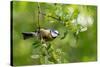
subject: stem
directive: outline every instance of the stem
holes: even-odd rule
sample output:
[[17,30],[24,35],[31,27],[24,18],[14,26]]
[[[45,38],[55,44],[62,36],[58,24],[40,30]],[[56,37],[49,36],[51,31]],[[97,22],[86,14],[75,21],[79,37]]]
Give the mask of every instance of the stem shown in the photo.
[[49,15],[45,15],[47,14],[41,12],[39,13],[48,17],[50,17],[59,21],[60,21],[62,20],[58,17],[59,18]]
[[39,22],[40,18],[40,4],[38,2],[38,24],[39,32],[38,30],[39,35],[39,39],[42,40],[42,36],[40,32],[40,22],[39,24],[40,20]]
[[40,23],[39,25],[40,15],[40,6],[38,2],[38,26],[40,30]]

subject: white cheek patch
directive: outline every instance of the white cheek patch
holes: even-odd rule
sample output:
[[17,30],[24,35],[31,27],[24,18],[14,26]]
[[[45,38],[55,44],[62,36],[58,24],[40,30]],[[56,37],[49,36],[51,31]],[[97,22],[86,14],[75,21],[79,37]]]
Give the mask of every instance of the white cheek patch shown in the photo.
[[56,33],[52,32],[51,33],[52,37],[57,37],[58,35]]

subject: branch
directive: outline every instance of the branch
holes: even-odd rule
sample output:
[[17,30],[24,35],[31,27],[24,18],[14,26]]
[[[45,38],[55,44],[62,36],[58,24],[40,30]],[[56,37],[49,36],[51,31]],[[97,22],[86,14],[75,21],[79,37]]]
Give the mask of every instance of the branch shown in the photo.
[[41,12],[39,13],[45,16],[50,17],[57,20],[58,21],[62,21],[59,16],[58,18],[50,15],[45,15],[47,14]]
[[[65,22],[69,21],[69,19],[63,20],[62,20],[60,16],[56,15],[56,17],[50,15],[46,15],[46,13],[43,13],[40,8],[41,8],[39,2],[38,5],[38,14],[40,14],[45,16],[50,17],[58,21],[59,23],[60,21],[65,27],[65,23],[63,23],[61,22]],[[38,22],[38,26],[40,26],[39,23],[39,19]],[[56,3],[55,5],[57,5]]]
[[40,4],[38,2],[38,26],[40,29],[39,19],[40,21]]

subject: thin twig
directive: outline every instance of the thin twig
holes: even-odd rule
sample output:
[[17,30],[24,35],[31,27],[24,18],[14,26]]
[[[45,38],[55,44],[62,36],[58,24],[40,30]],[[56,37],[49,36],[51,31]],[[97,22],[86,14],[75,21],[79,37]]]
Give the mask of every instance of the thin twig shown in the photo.
[[39,22],[40,18],[40,10],[41,12],[40,8],[40,4],[38,2],[38,30],[39,38],[41,41],[42,44],[42,36],[40,32],[40,20]]
[[38,26],[40,30],[40,22],[39,24],[40,16],[40,6],[38,2]]

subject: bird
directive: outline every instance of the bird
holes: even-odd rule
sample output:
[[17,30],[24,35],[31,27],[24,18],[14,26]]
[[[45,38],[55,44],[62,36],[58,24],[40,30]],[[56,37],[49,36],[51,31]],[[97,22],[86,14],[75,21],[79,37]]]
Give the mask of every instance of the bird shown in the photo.
[[49,41],[55,39],[59,34],[60,33],[56,30],[52,29],[46,29],[42,28],[40,29],[35,30],[37,31],[29,32],[24,32],[22,33],[23,35],[24,40],[28,39],[35,36],[35,37],[40,38],[41,38],[46,41]]

